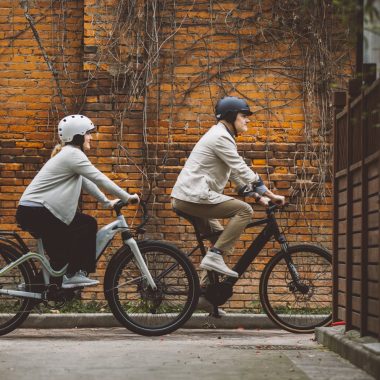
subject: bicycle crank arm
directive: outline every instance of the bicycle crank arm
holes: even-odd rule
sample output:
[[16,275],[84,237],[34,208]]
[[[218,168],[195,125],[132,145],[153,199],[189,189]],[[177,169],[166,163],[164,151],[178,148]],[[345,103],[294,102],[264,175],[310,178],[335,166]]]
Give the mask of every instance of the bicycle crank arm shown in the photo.
[[153,290],[154,290],[158,289],[153,279],[145,262],[143,258],[136,242],[133,238],[131,238],[124,241],[130,248],[131,249],[133,254],[137,261],[137,264],[139,268],[142,273],[146,278],[150,286]]
[[42,294],[40,293],[38,293],[23,291],[14,290],[0,289],[0,295],[2,294],[6,295],[17,296],[15,297],[25,298],[42,299]]

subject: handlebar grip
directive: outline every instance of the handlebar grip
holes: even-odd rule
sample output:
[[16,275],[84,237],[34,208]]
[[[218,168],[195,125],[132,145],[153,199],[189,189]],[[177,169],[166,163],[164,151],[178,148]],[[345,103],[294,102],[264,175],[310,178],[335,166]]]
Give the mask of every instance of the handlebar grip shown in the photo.
[[132,205],[140,203],[139,202],[139,200],[137,199],[132,198],[129,202],[129,204],[133,204]]
[[275,203],[271,201],[270,201],[268,205],[268,209],[271,210],[279,209],[284,208],[290,205],[289,204],[288,202],[283,205],[280,205]]
[[[138,201],[137,199],[132,201],[135,201],[133,202],[129,202],[131,204],[140,204],[142,211],[142,221],[139,225],[135,227],[137,230],[142,228],[147,222],[149,219],[149,217],[146,203],[142,200]],[[121,211],[121,210],[124,206],[128,204],[128,202],[124,202],[124,201],[119,200],[113,207],[116,213],[116,215],[120,215]]]
[[117,215],[121,212],[120,211],[125,204],[126,203],[121,200],[120,200],[113,205],[113,209],[114,209]]

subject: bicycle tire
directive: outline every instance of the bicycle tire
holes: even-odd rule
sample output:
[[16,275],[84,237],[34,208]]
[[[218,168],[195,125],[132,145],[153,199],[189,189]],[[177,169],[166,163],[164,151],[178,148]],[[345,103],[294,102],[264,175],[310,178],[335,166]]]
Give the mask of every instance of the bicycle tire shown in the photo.
[[332,256],[328,251],[320,247],[305,244],[289,247],[288,252],[304,286],[303,290],[298,289],[292,279],[285,258],[286,254],[282,252],[277,253],[266,266],[261,277],[259,290],[261,303],[269,318],[277,325],[288,331],[296,333],[313,333],[316,327],[328,325],[332,319]]
[[[21,325],[26,319],[33,308],[34,304],[32,299],[28,298],[13,297],[9,295],[0,294],[0,335],[4,335],[12,331]],[[33,272],[29,263],[24,262],[6,274],[0,277],[0,289],[19,290],[21,286],[23,291],[30,291],[31,289],[33,278]],[[0,268],[3,268],[11,262],[16,260],[22,256],[18,251],[6,244],[0,243]]]
[[120,323],[130,330],[138,334],[148,336],[157,336],[171,333],[183,325],[191,316],[197,304],[199,296],[199,279],[194,267],[189,258],[174,246],[163,242],[153,241],[138,241],[139,248],[158,288],[155,292],[150,288],[145,279],[141,278],[141,273],[135,263],[133,254],[128,246],[123,246],[111,260],[106,270],[104,290],[107,301],[113,314]]

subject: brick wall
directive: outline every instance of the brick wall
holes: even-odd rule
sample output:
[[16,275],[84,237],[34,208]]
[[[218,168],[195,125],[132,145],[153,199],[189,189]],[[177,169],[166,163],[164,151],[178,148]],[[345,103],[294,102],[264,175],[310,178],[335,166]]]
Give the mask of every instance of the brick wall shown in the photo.
[[[88,154],[94,164],[117,183],[132,192],[143,188],[144,195],[151,194],[149,206],[151,216],[147,236],[171,241],[186,251],[195,244],[192,227],[171,212],[170,191],[181,168],[195,143],[214,122],[213,110],[217,99],[225,94],[245,96],[254,111],[247,135],[238,138],[239,151],[271,188],[286,196],[292,196],[291,201],[303,206],[282,215],[281,224],[288,229],[288,238],[291,243],[309,241],[331,247],[332,214],[329,178],[323,186],[328,195],[322,198],[317,190],[321,180],[316,161],[303,159],[312,142],[305,134],[306,124],[318,128],[318,122],[305,113],[305,106],[302,46],[296,44],[287,33],[279,33],[275,38],[268,32],[277,26],[269,0],[261,10],[253,1],[190,2],[186,1],[166,2],[154,9],[156,3],[138,0],[134,3],[102,0],[65,1],[66,9],[48,1],[35,1],[29,11],[34,18],[41,41],[58,72],[58,77],[69,113],[81,112],[93,119],[98,128],[96,147]],[[14,218],[17,201],[25,187],[49,156],[52,147],[57,140],[55,132],[56,123],[64,114],[53,75],[49,70],[18,2],[0,0],[1,41],[0,77],[3,84],[0,126],[1,138],[0,229],[14,229]],[[258,279],[264,264],[278,247],[271,242],[248,273],[240,280],[228,307],[235,309],[255,308],[258,298]],[[83,196],[82,208],[97,218],[100,226],[112,220],[111,212],[103,209],[88,197]],[[258,231],[243,235],[233,256],[226,260],[233,264]],[[83,293],[83,299],[103,299],[101,286]],[[117,240],[105,259],[100,262],[97,276],[102,277],[111,252],[120,244]],[[265,214],[256,206],[255,216],[259,218]],[[313,142],[313,149],[322,143],[316,137]],[[196,255],[193,262],[198,265],[199,259]],[[234,189],[228,188],[226,192],[232,194]]]
[[[0,111],[1,155],[0,167],[1,173],[1,197],[1,229],[14,229],[14,216],[17,202],[25,187],[50,155],[52,148],[57,141],[55,127],[62,112],[54,79],[41,52],[40,48],[24,15],[24,11],[17,1],[0,0],[0,9],[1,36],[0,43],[0,74],[1,88],[0,95],[2,107]],[[75,84],[82,80],[83,5],[81,1],[68,1],[68,10],[64,11],[50,1],[38,1],[38,8],[35,2],[31,2],[29,13],[33,17],[40,40],[47,54],[59,73],[60,84],[69,110],[73,112],[81,107],[83,100],[83,89]],[[68,30],[64,34],[63,29]]]

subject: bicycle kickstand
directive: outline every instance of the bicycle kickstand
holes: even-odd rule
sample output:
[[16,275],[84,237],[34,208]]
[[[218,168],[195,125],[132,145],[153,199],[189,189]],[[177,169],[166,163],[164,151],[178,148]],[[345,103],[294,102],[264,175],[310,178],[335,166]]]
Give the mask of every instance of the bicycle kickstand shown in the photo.
[[221,315],[219,314],[219,310],[217,305],[213,304],[213,311],[210,316],[211,316],[215,318],[221,318]]
[[[219,277],[217,273],[213,271],[209,271],[208,274],[209,279],[211,284],[215,284],[215,285],[219,284]],[[219,313],[219,309],[217,305],[213,304],[212,303],[213,309],[213,310],[210,314],[211,317],[217,318],[221,318],[221,316]]]

